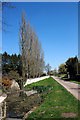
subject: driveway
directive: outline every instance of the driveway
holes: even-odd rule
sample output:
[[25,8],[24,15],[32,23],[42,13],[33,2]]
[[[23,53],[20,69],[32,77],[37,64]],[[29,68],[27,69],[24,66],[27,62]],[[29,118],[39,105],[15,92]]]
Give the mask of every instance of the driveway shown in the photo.
[[73,96],[79,100],[80,100],[80,84],[73,83],[71,82],[65,81],[58,77],[52,76],[56,81],[69,91]]

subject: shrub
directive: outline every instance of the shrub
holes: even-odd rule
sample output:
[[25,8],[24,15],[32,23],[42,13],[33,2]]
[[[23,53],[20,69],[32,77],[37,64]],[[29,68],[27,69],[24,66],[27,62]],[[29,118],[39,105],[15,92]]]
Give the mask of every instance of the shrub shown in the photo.
[[10,87],[12,83],[12,81],[8,78],[2,78],[2,86],[3,90],[8,90]]
[[76,74],[75,79],[80,82],[80,74],[78,75],[77,76]]
[[48,91],[53,88],[50,87],[52,86],[33,86],[33,89],[38,91],[40,93],[44,91]]
[[43,73],[41,76],[41,77],[46,76],[46,73]]

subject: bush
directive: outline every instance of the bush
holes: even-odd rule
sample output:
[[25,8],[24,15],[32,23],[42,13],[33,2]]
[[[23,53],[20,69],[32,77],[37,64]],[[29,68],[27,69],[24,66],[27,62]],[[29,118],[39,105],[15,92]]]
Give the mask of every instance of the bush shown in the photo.
[[41,77],[46,76],[46,73],[43,73],[41,76]]
[[2,86],[3,90],[8,90],[10,87],[12,83],[12,81],[8,78],[2,78]]
[[80,74],[78,75],[77,76],[76,74],[75,79],[80,82]]
[[50,87],[52,86],[33,86],[33,89],[37,90],[40,94],[41,93],[44,91],[48,91],[53,88]]

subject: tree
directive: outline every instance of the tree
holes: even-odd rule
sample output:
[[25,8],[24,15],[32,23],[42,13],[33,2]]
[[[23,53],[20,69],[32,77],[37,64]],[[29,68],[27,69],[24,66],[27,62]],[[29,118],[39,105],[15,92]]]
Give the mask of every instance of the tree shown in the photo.
[[72,58],[74,57],[70,58],[66,61],[66,64],[67,72],[69,72],[71,80],[72,79],[73,79],[77,73],[77,64],[78,60],[77,57]]
[[22,17],[20,25],[19,34],[19,41],[20,53],[22,57],[22,75],[24,79],[32,77],[37,77],[41,75],[43,71],[44,65],[44,56],[43,51],[41,47],[41,43],[38,39],[36,32],[34,32],[33,28],[33,24],[30,28],[30,21],[27,21],[26,17],[24,13],[22,13]]
[[25,76],[26,64],[25,58],[26,50],[26,44],[27,46],[26,41],[27,34],[25,33],[27,33],[26,28],[26,15],[25,17],[23,12],[22,14],[21,23],[18,25],[20,25],[19,34],[19,43],[20,51],[22,58],[22,75],[24,80],[25,80]]
[[22,57],[19,53],[18,57],[17,70],[20,76],[22,76],[22,60],[21,62]]
[[3,75],[4,73],[8,73],[10,70],[10,55],[7,54],[7,52],[4,52],[3,56],[2,54],[2,71]]
[[57,73],[57,69],[55,67],[53,71],[54,75],[58,74]]
[[48,75],[49,75],[51,70],[51,65],[50,67],[49,62],[46,66],[46,68],[45,68]]
[[22,73],[22,69],[21,71],[22,67],[21,56],[20,54],[18,55],[15,54],[13,55],[14,54],[10,55],[6,53],[8,52],[4,52],[2,55],[2,72],[3,76],[7,77],[8,73],[11,71],[17,71],[21,77]]
[[67,70],[65,64],[61,64],[59,67],[59,73],[63,74],[67,73]]
[[[9,25],[5,16],[5,8],[7,8],[11,10],[11,9],[16,8],[16,7],[12,5],[13,4],[9,2],[5,2],[4,0],[1,1],[3,2],[0,2],[0,30],[7,31],[7,29],[5,29],[5,26],[8,26],[6,27],[11,26],[13,25]],[[3,16],[1,12],[1,10],[3,12]]]
[[8,78],[11,80],[15,79],[15,80],[19,79],[19,75],[17,71],[13,71],[13,70],[8,73]]
[[40,77],[42,75],[45,67],[44,57],[44,53],[42,49],[41,53],[40,66]]

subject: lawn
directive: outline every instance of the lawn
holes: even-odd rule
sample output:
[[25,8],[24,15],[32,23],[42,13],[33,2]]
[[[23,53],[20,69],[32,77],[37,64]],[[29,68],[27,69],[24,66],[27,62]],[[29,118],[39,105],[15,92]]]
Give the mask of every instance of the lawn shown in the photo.
[[72,82],[78,84],[80,84],[80,82],[76,80],[72,80],[64,77],[63,79],[67,81]]
[[67,74],[58,74],[54,76],[59,77],[63,78],[66,77]]
[[76,80],[71,80],[67,78],[67,74],[59,74],[61,75],[56,75],[56,77],[60,77],[65,80],[71,82],[78,84],[80,84],[80,82]]
[[78,84],[80,84],[80,82],[72,80],[68,80],[71,82]]
[[[79,101],[70,93],[62,86],[58,83],[52,78],[51,77],[42,81],[40,81],[36,83],[32,83],[32,84],[25,87],[25,89],[30,89],[34,87],[32,86],[50,86],[50,88],[52,88],[49,94],[46,95],[44,100],[41,105],[37,107],[37,109],[28,116],[26,120],[29,118],[37,118],[35,119],[42,118],[40,119],[45,118],[62,118],[60,119],[65,118],[61,115],[67,113],[73,113],[78,115],[78,106],[80,103],[80,101]],[[70,117],[76,119],[79,117],[77,116],[75,117]]]

